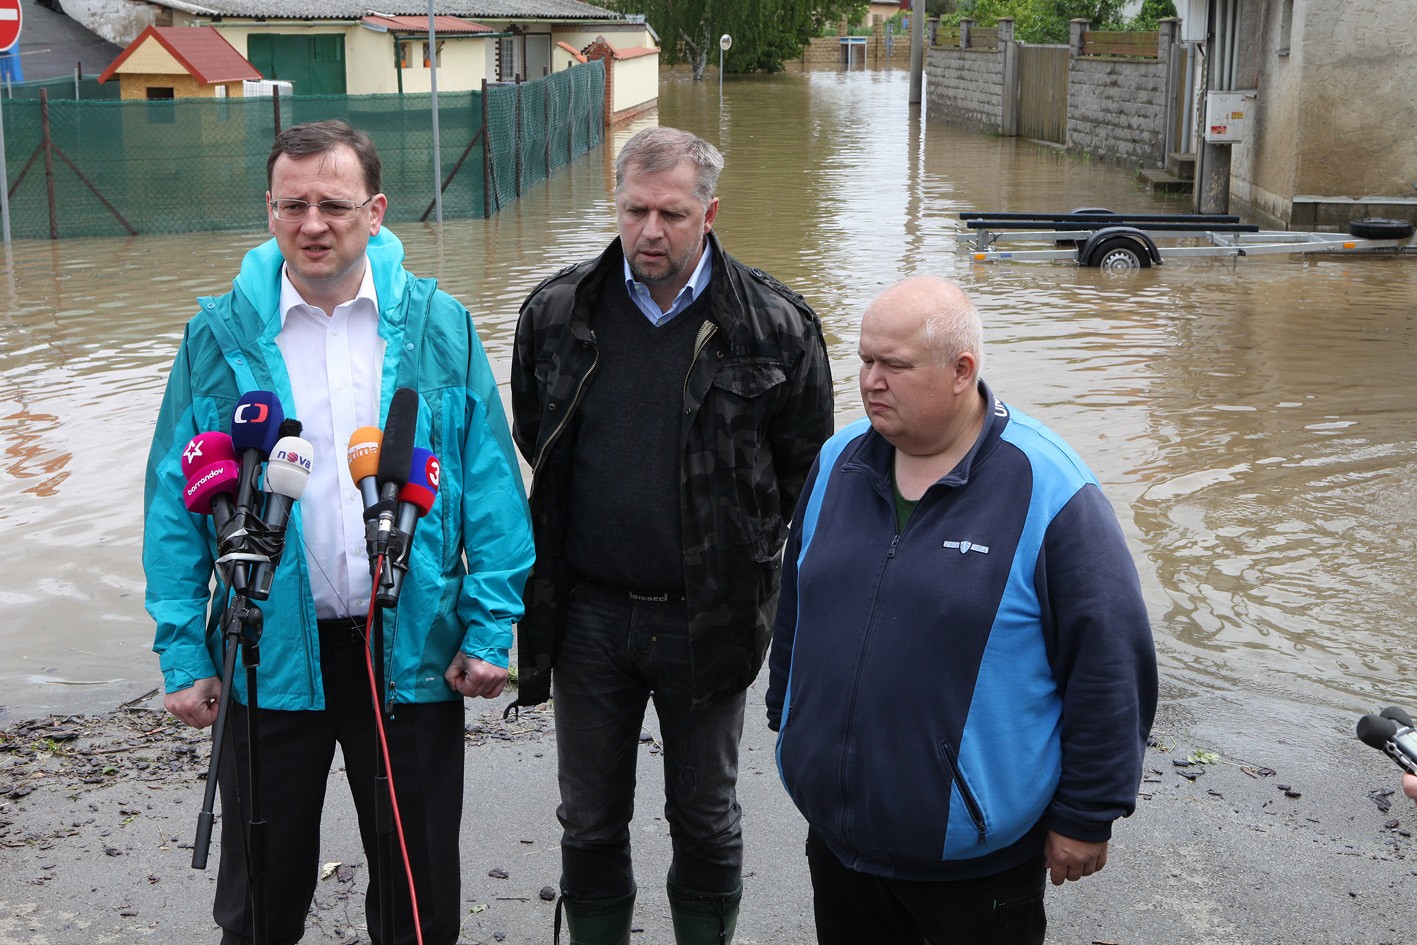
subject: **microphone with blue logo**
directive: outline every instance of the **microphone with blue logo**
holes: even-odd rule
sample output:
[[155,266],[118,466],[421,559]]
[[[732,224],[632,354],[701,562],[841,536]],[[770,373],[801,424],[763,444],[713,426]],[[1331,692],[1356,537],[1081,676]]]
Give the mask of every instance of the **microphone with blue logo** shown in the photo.
[[243,521],[253,515],[259,515],[257,479],[261,472],[261,465],[270,454],[281,435],[280,428],[285,416],[278,398],[273,392],[257,390],[244,394],[236,404],[233,414],[231,437],[234,450],[240,461],[240,475],[237,483],[235,516]]

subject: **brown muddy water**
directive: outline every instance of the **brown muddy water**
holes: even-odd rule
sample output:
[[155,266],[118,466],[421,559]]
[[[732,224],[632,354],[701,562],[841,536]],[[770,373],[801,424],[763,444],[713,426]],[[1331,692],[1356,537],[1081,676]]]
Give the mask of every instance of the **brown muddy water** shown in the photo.
[[[1103,208],[1133,212],[1186,210],[1185,203],[1152,196],[1125,171],[1031,144],[920,122],[907,106],[907,73],[893,70],[728,78],[720,101],[717,83],[667,76],[658,110],[492,219],[396,226],[415,272],[434,275],[472,310],[503,382],[518,303],[544,274],[597,251],[614,235],[610,161],[629,133],[653,122],[690,128],[718,144],[727,156],[717,228],[730,252],[773,273],[808,296],[826,324],[837,383],[839,424],[858,417],[855,346],[860,311],[876,292],[907,274],[932,273],[961,281],[977,299],[986,320],[986,376],[1003,398],[1060,430],[1094,468],[1118,511],[1140,566],[1169,694],[1230,688],[1353,710],[1417,702],[1417,259],[1300,256],[1178,261],[1140,273],[1105,273],[1064,264],[974,264],[956,244],[959,211]],[[252,229],[229,233],[14,244],[0,269],[0,562],[0,716],[106,709],[160,686],[140,571],[142,466],[168,366],[196,297],[228,287],[241,253],[264,238],[259,194],[251,194]]]

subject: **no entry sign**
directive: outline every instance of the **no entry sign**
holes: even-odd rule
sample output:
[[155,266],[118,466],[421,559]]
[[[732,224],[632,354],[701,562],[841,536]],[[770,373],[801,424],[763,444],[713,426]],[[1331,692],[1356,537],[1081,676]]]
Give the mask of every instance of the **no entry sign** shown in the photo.
[[9,50],[18,40],[22,23],[22,15],[20,0],[0,0],[0,51]]

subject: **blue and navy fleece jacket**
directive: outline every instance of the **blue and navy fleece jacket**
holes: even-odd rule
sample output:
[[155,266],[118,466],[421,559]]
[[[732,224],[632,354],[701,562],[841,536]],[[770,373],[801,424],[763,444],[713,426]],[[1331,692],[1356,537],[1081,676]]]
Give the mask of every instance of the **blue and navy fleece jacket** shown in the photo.
[[936,881],[991,875],[1038,855],[1048,829],[1085,842],[1107,840],[1114,820],[1132,813],[1158,693],[1154,646],[1136,570],[1113,511],[1091,472],[1059,437],[1040,423],[1007,407],[979,382],[990,411],[976,444],[958,466],[926,491],[903,529],[896,526],[892,478],[893,448],[863,419],[840,431],[822,449],[798,506],[788,544],[773,639],[767,704],[783,784],[809,823],[849,869],[884,877]]

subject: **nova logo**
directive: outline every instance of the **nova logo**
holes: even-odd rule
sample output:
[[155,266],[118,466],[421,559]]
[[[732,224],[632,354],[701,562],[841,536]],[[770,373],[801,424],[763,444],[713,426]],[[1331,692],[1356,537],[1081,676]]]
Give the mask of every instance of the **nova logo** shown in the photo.
[[233,419],[233,423],[251,423],[258,424],[265,423],[269,415],[269,406],[261,403],[246,403],[238,405]]
[[436,490],[439,486],[439,481],[440,467],[438,459],[434,456],[430,456],[425,467],[425,472],[426,478],[432,488]]
[[983,554],[989,554],[989,547],[968,541],[943,541],[943,547],[945,548],[958,550],[961,554],[966,554],[971,551],[977,552]]
[[290,465],[300,466],[308,473],[312,467],[312,460],[294,451],[288,450],[279,450],[274,458],[277,462],[283,462]]

